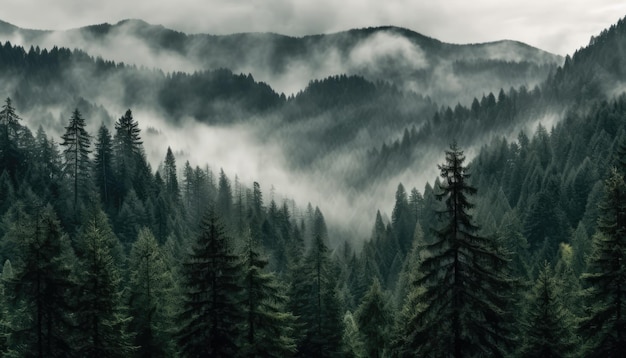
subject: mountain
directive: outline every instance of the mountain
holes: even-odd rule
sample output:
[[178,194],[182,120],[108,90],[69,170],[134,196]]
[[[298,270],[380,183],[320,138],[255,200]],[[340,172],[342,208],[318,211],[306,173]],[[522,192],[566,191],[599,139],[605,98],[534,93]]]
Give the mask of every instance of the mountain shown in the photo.
[[170,71],[192,71],[227,68],[236,73],[250,73],[256,78],[269,84],[280,93],[293,94],[303,89],[309,81],[341,74],[362,76],[371,81],[387,81],[401,88],[436,98],[438,102],[447,104],[466,103],[471,100],[467,93],[485,93],[522,85],[532,87],[544,80],[548,73],[564,60],[560,57],[516,41],[501,41],[479,44],[458,45],[445,43],[404,28],[384,27],[357,29],[331,34],[294,37],[269,33],[246,33],[227,35],[187,34],[137,20],[125,20],[113,25],[107,23],[64,31],[37,31],[21,29],[5,23],[0,29],[0,37],[15,39],[24,46],[81,48],[92,55],[117,61]]
[[[547,126],[560,121],[570,102],[559,98],[556,84],[566,72],[572,79],[580,76],[568,68],[570,59],[559,69],[560,58],[517,42],[507,41],[468,45],[447,44],[407,30],[393,27],[372,28],[298,38],[274,34],[188,35],[136,20],[127,20],[114,25],[106,24],[59,32],[33,31],[2,24],[0,31],[15,44],[29,41],[37,46],[28,49],[7,44],[2,47],[0,76],[5,84],[0,96],[10,96],[34,129],[40,124],[60,134],[72,109],[78,107],[85,115],[93,133],[101,122],[109,126],[129,107],[144,128],[148,160],[157,168],[164,155],[163,144],[171,146],[179,161],[224,168],[240,177],[276,186],[279,191],[302,202],[322,203],[332,219],[366,236],[372,212],[360,209],[389,200],[398,182],[426,182],[436,176],[436,163],[447,145],[454,140],[474,154],[492,138],[516,136],[520,131],[532,132],[539,122]],[[284,81],[296,85],[297,91],[285,97],[275,85]],[[65,43],[79,49],[72,50],[52,46]],[[248,65],[250,74],[236,74]],[[354,212],[348,218],[334,213]]]

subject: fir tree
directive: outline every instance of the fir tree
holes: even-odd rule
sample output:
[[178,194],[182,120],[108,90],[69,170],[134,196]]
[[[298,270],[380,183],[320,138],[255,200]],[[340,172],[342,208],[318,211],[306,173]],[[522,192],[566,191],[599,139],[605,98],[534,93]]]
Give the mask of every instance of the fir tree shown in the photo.
[[63,141],[60,145],[66,148],[63,150],[64,160],[64,173],[70,177],[72,181],[73,201],[73,208],[76,213],[78,210],[78,200],[88,187],[90,175],[89,149],[90,145],[90,137],[85,128],[85,120],[76,108],[71,116],[69,125],[65,127],[66,131],[62,137]]
[[422,298],[426,306],[423,311],[417,313],[416,340],[420,345],[414,354],[425,356],[445,356],[460,357],[482,355],[497,357],[504,356],[511,339],[507,331],[507,313],[508,295],[512,285],[506,275],[507,262],[499,253],[495,243],[491,240],[477,235],[478,227],[472,223],[472,217],[468,212],[473,206],[466,196],[476,194],[476,189],[468,184],[469,174],[463,164],[465,157],[454,143],[446,153],[446,162],[439,166],[444,183],[440,187],[441,192],[436,195],[439,200],[445,200],[446,209],[439,213],[445,218],[445,226],[436,231],[436,240],[426,246],[422,254],[423,258],[420,268],[422,275],[416,283],[425,289]]
[[90,208],[76,243],[80,269],[78,277],[80,286],[78,298],[78,310],[76,315],[80,334],[75,343],[79,356],[100,357],[125,357],[132,353],[135,348],[132,344],[132,336],[127,329],[130,319],[127,313],[127,308],[123,301],[119,258],[115,257],[111,249],[119,247],[117,240],[113,235],[106,216],[100,208],[94,206]]
[[273,274],[263,272],[269,262],[261,257],[252,238],[249,236],[244,255],[244,279],[243,283],[244,293],[243,305],[245,306],[246,326],[246,344],[243,355],[250,357],[285,357],[292,356],[296,349],[292,327],[295,320],[292,314],[285,311],[287,297],[281,292],[282,288]]
[[16,173],[22,164],[22,157],[19,151],[19,140],[18,136],[21,127],[19,123],[21,119],[17,114],[10,98],[6,98],[5,103],[0,110],[0,139],[0,171],[6,170],[15,184],[16,177]]
[[142,228],[139,233],[137,240],[133,245],[130,254],[129,264],[130,278],[130,293],[129,308],[132,318],[129,329],[135,333],[135,344],[138,348],[137,355],[144,357],[171,357],[175,351],[172,336],[172,323],[174,319],[174,304],[175,284],[171,273],[166,264],[165,258],[156,240],[148,228]]
[[35,204],[31,231],[29,237],[20,243],[21,259],[7,282],[7,289],[12,300],[11,309],[14,314],[11,325],[10,346],[12,353],[20,356],[57,357],[65,357],[73,351],[72,337],[74,324],[72,299],[76,286],[72,264],[76,261],[68,239],[63,232],[51,206],[42,207]]
[[232,211],[232,193],[231,184],[229,179],[221,168],[219,178],[218,191],[216,201],[216,208],[220,214],[224,218],[230,218]]
[[115,169],[116,167],[115,177],[118,178],[115,193],[115,206],[119,209],[122,200],[126,195],[129,190],[133,188],[134,181],[136,176],[139,171],[139,166],[142,154],[142,144],[138,122],[134,120],[130,108],[115,124],[114,147]]
[[380,283],[375,279],[368,292],[365,296],[356,314],[356,318],[362,335],[366,354],[370,357],[376,358],[385,356],[387,345],[390,335],[389,331],[392,319],[390,309],[387,304],[388,300],[381,290]]
[[298,356],[334,357],[340,354],[342,349],[341,338],[337,333],[343,331],[338,298],[336,291],[336,280],[331,268],[330,258],[326,244],[327,236],[327,230],[323,216],[318,208],[315,208],[312,219],[312,228],[313,242],[301,266],[294,268],[298,271],[295,276],[292,285],[291,305],[292,311],[299,319],[301,339],[298,345]]
[[524,341],[519,354],[521,357],[546,358],[571,357],[575,352],[575,342],[572,330],[573,318],[564,306],[555,280],[549,266],[546,262],[541,270],[529,299],[529,307],[522,328]]
[[188,357],[228,357],[233,356],[237,353],[242,334],[241,327],[244,316],[241,300],[242,291],[241,282],[241,267],[237,257],[232,251],[231,239],[226,235],[225,230],[216,213],[211,208],[203,219],[201,231],[184,266],[184,293],[183,310],[179,318],[182,323],[182,327],[178,334],[178,342],[183,356]]
[[178,184],[176,164],[175,158],[172,152],[170,147],[168,147],[164,163],[163,170],[163,176],[162,176],[169,199],[174,203],[179,202],[180,196],[179,184]]
[[605,183],[605,196],[600,205],[601,214],[598,220],[598,231],[593,238],[594,249],[588,264],[588,272],[583,275],[583,279],[588,287],[585,293],[588,299],[587,316],[582,321],[580,328],[581,332],[586,339],[588,350],[587,357],[623,357],[626,350],[626,201],[626,184],[622,175],[614,168]]
[[105,209],[110,209],[113,204],[113,199],[115,180],[113,164],[113,143],[111,135],[107,127],[102,124],[98,131],[95,146],[95,154],[93,163],[94,177],[95,184],[101,199],[104,204]]
[[344,350],[343,348],[343,353],[345,357],[350,358],[361,358],[367,356],[364,349],[364,346],[358,325],[350,311],[347,311],[345,315],[343,320],[344,330],[342,339]]

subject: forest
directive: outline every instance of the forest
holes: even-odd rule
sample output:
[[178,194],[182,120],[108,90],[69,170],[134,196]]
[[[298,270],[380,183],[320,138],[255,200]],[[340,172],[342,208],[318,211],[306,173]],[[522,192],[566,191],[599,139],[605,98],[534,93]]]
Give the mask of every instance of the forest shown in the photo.
[[[234,75],[226,70],[173,74],[129,67],[65,49],[28,50],[6,43],[0,50],[3,77],[25,79],[0,107],[0,352],[6,357],[623,357],[626,351],[626,184],[626,96],[619,89],[626,73],[626,20],[619,21],[565,61],[532,90],[522,86],[476,97],[469,106],[438,106],[428,97],[406,92],[393,85],[344,75],[311,82],[303,92],[286,98],[246,75]],[[230,109],[262,119],[279,113],[284,123],[308,121],[324,111],[348,118],[314,133],[330,152],[338,139],[351,137],[361,118],[376,128],[378,118],[397,114],[401,139],[368,149],[362,172],[348,183],[366,195],[371,182],[387,182],[394,172],[425,161],[416,160],[426,143],[441,149],[443,161],[432,163],[439,175],[420,189],[411,182],[397,184],[390,218],[376,206],[367,209],[376,214],[362,243],[333,233],[322,206],[298,202],[261,189],[259,181],[247,183],[215,166],[210,157],[202,166],[179,161],[171,147],[155,168],[149,162],[137,111],[131,105],[153,95],[162,99],[163,111],[178,119],[181,110],[197,110],[192,116],[229,120]],[[106,78],[136,76],[125,84],[148,92],[123,99],[130,109],[118,114],[110,127],[105,120],[108,112],[76,94],[98,91],[63,74],[68,63],[82,62],[82,69]],[[30,118],[39,127],[29,128],[20,106],[30,108],[71,98],[76,107],[64,111],[61,136],[48,135],[45,118]],[[523,129],[529,118],[543,117],[547,113],[562,113],[562,119],[548,127],[539,122],[530,132]],[[305,150],[292,156],[294,167],[315,163],[315,156]],[[470,161],[464,149],[479,142],[486,132],[491,134]],[[399,108],[404,101],[413,102],[412,110],[379,108],[384,102]],[[30,83],[53,82],[59,91],[46,91]],[[211,103],[182,95],[190,91],[215,100]],[[214,104],[227,99],[235,101],[232,109]],[[415,112],[427,120],[414,121]],[[521,127],[513,136],[502,134]]]

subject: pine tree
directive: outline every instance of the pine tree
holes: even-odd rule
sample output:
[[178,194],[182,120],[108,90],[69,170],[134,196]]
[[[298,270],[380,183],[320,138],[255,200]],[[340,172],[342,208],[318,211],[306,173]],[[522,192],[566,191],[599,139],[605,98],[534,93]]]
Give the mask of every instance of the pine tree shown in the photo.
[[163,178],[169,199],[175,203],[179,202],[180,196],[179,184],[178,184],[176,164],[175,158],[172,152],[170,147],[168,147],[164,163],[163,170]]
[[216,208],[220,214],[224,218],[230,218],[232,210],[232,191],[230,181],[222,169],[221,168],[219,178],[218,191],[216,201]]
[[6,290],[11,293],[11,311],[15,312],[11,323],[10,350],[19,356],[64,357],[73,351],[72,336],[74,326],[72,298],[76,287],[72,264],[76,261],[68,239],[63,232],[51,206],[42,207],[37,204],[33,208],[32,229],[28,238],[20,243],[21,259],[7,282]]
[[243,283],[244,295],[243,305],[245,306],[246,326],[246,345],[243,351],[242,355],[250,357],[285,357],[292,356],[296,348],[293,336],[293,326],[295,319],[291,313],[284,311],[288,299],[282,292],[282,288],[273,274],[263,272],[269,262],[260,256],[257,247],[250,236],[247,241],[244,262],[244,279]]
[[331,269],[330,259],[326,243],[327,237],[327,230],[324,218],[318,207],[314,209],[312,220],[312,228],[313,242],[301,266],[296,266],[296,272],[292,286],[291,302],[290,307],[295,316],[299,317],[298,322],[301,326],[300,337],[297,356],[333,357],[339,355],[342,349],[341,336],[336,333],[343,331],[342,320],[336,287],[335,276]]
[[63,150],[64,160],[64,173],[70,177],[72,181],[73,201],[73,208],[76,213],[78,210],[78,199],[83,196],[88,186],[90,175],[89,149],[90,145],[90,137],[85,128],[85,120],[76,108],[71,116],[69,125],[65,127],[66,131],[62,137],[63,141],[60,145],[66,148]]
[[376,358],[385,356],[390,335],[389,331],[391,324],[391,312],[388,306],[388,300],[381,290],[380,283],[375,279],[356,313],[356,317],[363,340],[367,356]]
[[130,323],[130,330],[135,333],[135,344],[138,348],[137,355],[144,357],[171,357],[175,351],[172,336],[172,323],[174,319],[174,304],[175,284],[171,273],[167,266],[165,258],[156,240],[148,228],[142,228],[139,233],[137,240],[132,247],[129,261],[130,283],[129,289],[130,293],[129,308],[132,319]]
[[119,118],[115,124],[114,146],[115,170],[116,168],[115,177],[119,179],[116,184],[115,193],[115,206],[119,209],[122,200],[126,195],[129,190],[133,188],[134,181],[136,176],[139,171],[139,163],[143,153],[139,127],[138,122],[134,120],[130,108],[123,116]]
[[121,274],[117,268],[121,266],[119,260],[110,248],[119,248],[119,243],[113,235],[106,216],[99,207],[92,206],[86,216],[79,236],[76,243],[80,269],[78,277],[80,288],[78,298],[78,310],[76,315],[80,334],[75,343],[79,356],[100,357],[122,357],[129,356],[135,349],[131,342],[133,338],[127,328],[130,321],[122,294],[122,281]]
[[394,330],[394,335],[392,343],[393,347],[393,355],[401,357],[412,357],[419,346],[422,342],[418,341],[419,335],[419,314],[424,310],[425,306],[421,299],[424,292],[423,287],[415,285],[421,276],[420,267],[422,259],[420,254],[425,244],[421,225],[417,224],[412,248],[405,261],[396,293],[399,308],[396,313],[396,318]]
[[588,345],[588,357],[623,357],[626,351],[626,294],[626,184],[622,175],[614,168],[605,183],[605,196],[599,207],[601,212],[598,222],[598,231],[593,238],[594,249],[588,264],[588,272],[583,275],[583,279],[587,286],[586,293],[588,305],[587,310],[588,314],[582,321],[580,329]]
[[237,257],[232,251],[231,239],[226,235],[225,230],[216,213],[211,208],[203,219],[201,231],[184,266],[184,292],[183,311],[178,319],[183,323],[178,335],[178,342],[183,356],[188,357],[208,356],[217,357],[228,357],[233,356],[237,353],[242,333],[240,328],[244,315],[242,311],[241,300],[242,291],[241,282],[241,267]]
[[115,179],[113,163],[113,141],[110,133],[107,127],[103,123],[98,131],[95,146],[95,154],[93,164],[94,178],[95,184],[101,199],[104,204],[105,209],[110,210],[114,202],[114,191]]
[[16,177],[16,173],[22,164],[22,157],[18,149],[18,135],[21,127],[19,123],[21,119],[17,114],[15,109],[13,106],[10,98],[6,98],[5,103],[0,110],[0,172],[6,170],[15,184]]
[[472,223],[472,217],[468,212],[473,206],[466,196],[476,194],[476,189],[468,184],[469,174],[463,164],[465,157],[455,144],[451,144],[450,151],[446,151],[446,162],[439,166],[444,183],[440,187],[441,192],[436,195],[439,200],[445,200],[446,209],[439,213],[445,218],[445,226],[436,231],[436,241],[427,245],[422,253],[423,260],[420,266],[422,274],[417,283],[425,288],[422,298],[426,306],[424,310],[417,313],[416,341],[421,343],[414,354],[425,356],[444,356],[461,357],[479,355],[501,357],[505,355],[505,349],[511,342],[507,329],[507,315],[508,294],[511,284],[506,275],[507,262],[499,253],[495,243],[491,240],[477,235],[478,227]]
[[10,336],[11,318],[9,311],[9,294],[7,286],[9,285],[14,276],[12,265],[10,260],[5,260],[0,277],[0,352],[6,352],[8,348],[8,340]]
[[405,253],[409,251],[415,224],[417,217],[412,217],[412,209],[409,204],[406,192],[403,185],[399,183],[396,193],[396,198],[395,205],[392,212],[392,225],[396,239],[399,245],[401,252]]
[[521,357],[544,358],[570,357],[576,352],[575,340],[571,329],[573,318],[564,306],[558,291],[558,286],[546,261],[540,272],[528,302],[529,307],[522,327],[524,341],[519,354]]
[[361,358],[367,356],[365,352],[364,346],[358,325],[355,320],[351,312],[347,311],[345,315],[343,320],[344,330],[342,339],[343,345],[343,355],[348,358]]

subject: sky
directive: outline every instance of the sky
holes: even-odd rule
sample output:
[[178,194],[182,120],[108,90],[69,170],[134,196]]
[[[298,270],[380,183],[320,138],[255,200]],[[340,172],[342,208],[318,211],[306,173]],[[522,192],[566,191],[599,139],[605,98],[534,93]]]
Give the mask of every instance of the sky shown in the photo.
[[113,23],[130,18],[140,19],[188,33],[225,34],[243,32],[272,32],[295,36],[335,32],[354,28],[388,25],[404,27],[449,43],[475,43],[506,39],[517,40],[560,55],[572,54],[575,50],[588,44],[590,37],[613,24],[626,15],[626,3],[622,0],[502,0],[416,0],[194,0],[54,0],[3,0],[0,19],[24,28],[55,30],[62,30],[106,22]]

